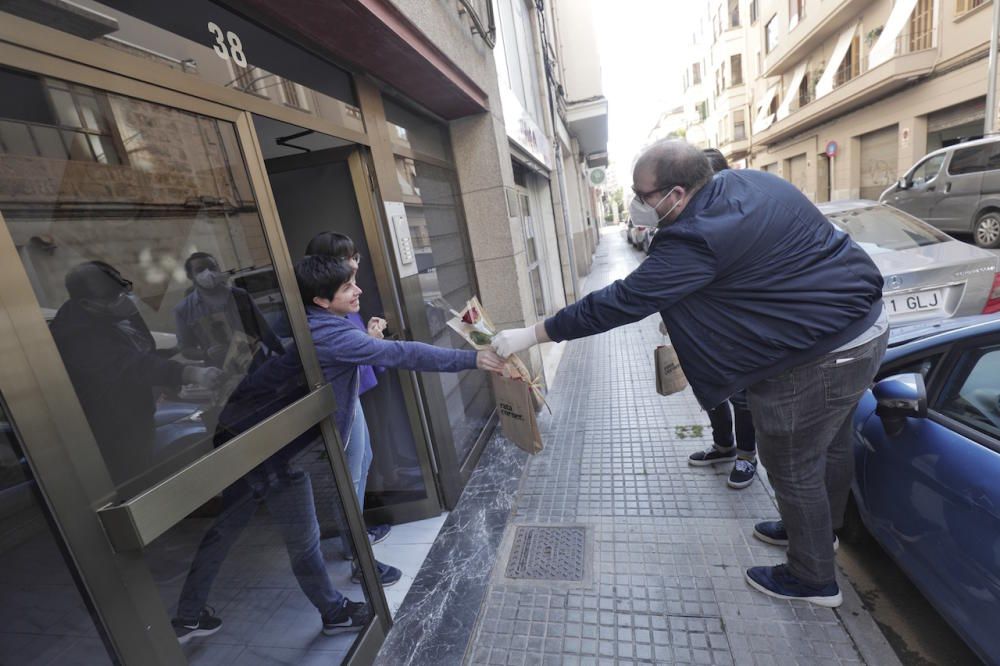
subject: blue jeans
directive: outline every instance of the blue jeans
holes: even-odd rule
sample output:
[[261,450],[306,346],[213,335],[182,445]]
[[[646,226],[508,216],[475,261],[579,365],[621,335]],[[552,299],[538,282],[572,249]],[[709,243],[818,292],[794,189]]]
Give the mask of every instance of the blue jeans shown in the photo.
[[787,554],[789,571],[803,582],[822,586],[835,581],[834,551],[832,543],[833,529],[841,527],[854,471],[852,421],[858,401],[871,384],[886,349],[887,333],[853,349],[832,353],[751,386],[748,390],[749,404],[756,430],[758,451],[774,490],[779,510],[789,541]]
[[201,541],[185,582],[178,605],[177,618],[195,620],[206,606],[211,588],[229,551],[252,519],[261,503],[266,505],[271,516],[281,530],[294,574],[303,593],[323,616],[342,605],[344,597],[335,589],[327,571],[320,547],[319,528],[315,511],[311,481],[308,473],[279,465],[278,471],[258,468],[226,489],[223,494],[223,511]]
[[356,405],[353,423],[346,442],[344,442],[344,453],[348,469],[352,478],[359,505],[363,512],[367,479],[373,457],[371,441],[360,399]]

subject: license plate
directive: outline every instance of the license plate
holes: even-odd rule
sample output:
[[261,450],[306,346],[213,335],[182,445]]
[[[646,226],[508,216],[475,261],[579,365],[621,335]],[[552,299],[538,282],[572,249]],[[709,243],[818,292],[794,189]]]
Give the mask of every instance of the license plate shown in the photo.
[[937,310],[943,308],[944,297],[941,289],[888,296],[887,305],[889,316],[894,315]]

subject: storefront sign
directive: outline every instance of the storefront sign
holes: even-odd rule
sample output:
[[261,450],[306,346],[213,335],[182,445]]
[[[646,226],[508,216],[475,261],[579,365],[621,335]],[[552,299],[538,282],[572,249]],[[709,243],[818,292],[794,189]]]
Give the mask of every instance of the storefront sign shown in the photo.
[[597,167],[590,170],[588,175],[591,185],[596,186],[600,186],[604,184],[606,180],[606,170],[602,167]]

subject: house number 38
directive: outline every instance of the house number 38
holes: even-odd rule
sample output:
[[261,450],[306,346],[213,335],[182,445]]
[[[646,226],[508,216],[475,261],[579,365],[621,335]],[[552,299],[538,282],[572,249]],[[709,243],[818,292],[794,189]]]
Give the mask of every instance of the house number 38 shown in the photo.
[[224,60],[228,60],[231,58],[234,63],[243,68],[248,66],[247,60],[244,54],[242,44],[240,38],[234,32],[230,31],[224,32],[218,25],[213,22],[209,22],[207,27],[209,31],[215,38],[216,42],[213,47],[218,56]]

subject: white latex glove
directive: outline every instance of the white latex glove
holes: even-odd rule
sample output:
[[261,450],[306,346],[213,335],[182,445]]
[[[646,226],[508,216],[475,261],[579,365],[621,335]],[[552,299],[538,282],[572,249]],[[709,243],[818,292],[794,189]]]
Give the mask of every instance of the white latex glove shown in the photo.
[[502,331],[495,335],[491,343],[493,348],[500,357],[507,358],[516,353],[530,348],[538,343],[535,326],[528,326],[530,327],[513,329]]
[[211,367],[185,366],[182,372],[182,381],[186,384],[195,384],[207,388],[215,388],[221,380],[223,374],[221,370],[217,368]]

